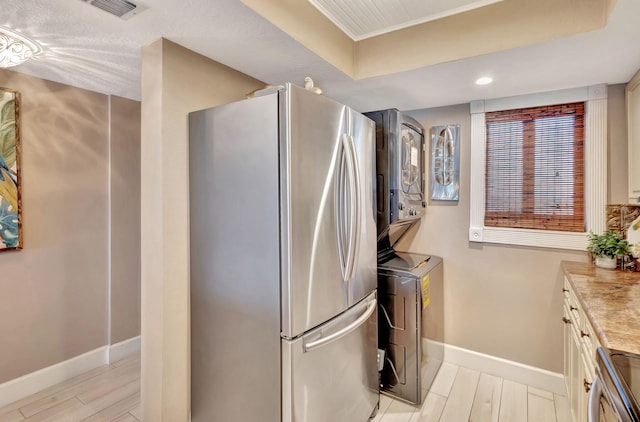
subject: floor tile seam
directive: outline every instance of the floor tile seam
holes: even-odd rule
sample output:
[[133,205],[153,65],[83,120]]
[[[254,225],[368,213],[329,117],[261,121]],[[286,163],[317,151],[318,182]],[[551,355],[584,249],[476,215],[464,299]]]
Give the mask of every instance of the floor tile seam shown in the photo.
[[499,422],[500,420],[501,413],[502,407],[502,402],[504,390],[504,379],[502,378],[500,378],[501,382],[501,386],[500,397],[498,401],[498,409],[497,416],[496,420]]
[[497,405],[497,411],[496,420],[499,421],[502,402],[503,390],[504,382],[504,378],[495,376],[500,380],[500,394]]
[[[41,414],[47,412],[56,407],[61,405],[75,400],[78,401],[77,397],[73,396],[69,398],[58,403],[54,406],[49,407],[38,412],[28,417],[25,417],[24,421],[29,421],[30,419],[38,417]],[[52,415],[54,418],[59,415],[57,414],[60,413],[64,413],[64,411],[62,412],[56,412]],[[80,403],[84,406],[84,403],[80,402]]]
[[[528,394],[530,394],[549,400],[554,400],[553,397],[553,392],[537,388],[527,384],[527,390]],[[552,398],[547,397],[541,394],[538,394],[538,392],[545,392],[551,394]]]
[[[112,391],[98,399],[92,401],[86,404],[83,403],[83,406],[79,409],[84,408],[93,410],[93,414],[89,415],[81,420],[82,421],[86,420],[107,409],[115,404],[116,402],[109,404],[103,407],[104,403],[99,401],[102,400],[110,394],[115,393],[118,389]],[[129,395],[121,400],[125,400],[138,393],[134,393]],[[127,386],[131,384],[130,382]]]
[[[119,400],[116,402],[104,408],[85,418],[80,421],[81,422],[88,420],[95,416],[97,414],[109,408],[110,407],[115,406],[124,401],[128,400],[136,395],[139,395],[139,392],[136,392]],[[130,411],[138,405],[134,403],[131,407],[127,407],[119,413],[112,417],[111,420],[121,417],[126,414],[130,414]],[[132,414],[131,416],[135,418]]]
[[555,393],[553,402],[554,408],[554,413],[556,420],[556,422],[558,422],[562,420],[564,420],[564,418],[560,418],[560,414],[561,410],[559,407],[559,403],[557,402],[555,398]]
[[[56,395],[63,395],[71,393],[72,394],[69,398],[75,397],[84,404],[87,404],[78,398],[78,396],[100,385],[105,382],[110,382],[118,379],[119,378],[126,378],[130,376],[128,373],[122,374],[121,371],[115,375],[111,372],[99,373],[91,377],[82,380],[78,383],[75,383],[48,395],[42,397],[30,403],[27,403],[20,408],[22,409]],[[62,401],[69,400],[66,399]]]
[[455,382],[456,377],[458,376],[459,370],[461,367],[460,365],[452,364],[450,364],[455,366],[455,375],[453,376],[453,380],[448,387],[447,392],[447,393],[444,397],[448,400],[449,397],[451,393],[451,391]]
[[82,391],[76,396],[85,405],[97,400],[122,388],[134,382],[140,382],[140,375],[123,374],[117,378],[109,381],[116,382],[114,387],[104,392],[99,397],[95,398],[91,398],[91,395],[88,396],[92,400],[83,401],[80,396],[90,391]]
[[[558,416],[558,410],[555,399],[549,399],[545,397],[541,397],[541,396],[534,394],[530,394],[532,395],[539,398],[552,402],[553,410],[553,415],[555,419],[555,422],[557,422],[560,420]],[[529,400],[527,400],[527,404],[529,404]]]
[[471,400],[471,406],[469,407],[467,417],[466,416],[467,422],[470,418],[473,410],[473,406],[475,402],[475,399],[478,393],[478,389],[481,375],[482,375],[482,372],[470,368],[466,368],[473,371],[478,372],[478,376],[476,381],[475,383],[475,387],[472,399]]
[[526,394],[533,396],[534,396],[541,399],[549,401],[554,402],[554,399],[550,399],[547,397],[541,396],[541,395],[529,392]]
[[[141,394],[138,392],[136,392],[132,394],[121,399],[110,406],[109,407],[118,405],[118,404],[130,399],[135,396]],[[129,407],[129,406],[124,407],[127,408],[120,415],[116,416],[119,417],[125,414],[125,413],[129,413],[137,406],[136,402]]]
[[[86,382],[104,374],[105,373],[100,371],[88,377],[85,377],[86,373],[78,375],[62,382],[44,389],[18,400],[8,404],[0,409],[0,411],[4,409],[12,409],[8,411],[18,410],[25,418],[29,417],[24,414],[23,409],[35,403],[59,394],[68,389],[73,389]],[[39,395],[43,395],[34,400],[27,401],[32,396],[37,396]],[[95,368],[88,372],[100,370],[106,364],[99,367]],[[22,405],[14,406],[20,402],[24,402]],[[69,383],[62,388],[61,385]]]

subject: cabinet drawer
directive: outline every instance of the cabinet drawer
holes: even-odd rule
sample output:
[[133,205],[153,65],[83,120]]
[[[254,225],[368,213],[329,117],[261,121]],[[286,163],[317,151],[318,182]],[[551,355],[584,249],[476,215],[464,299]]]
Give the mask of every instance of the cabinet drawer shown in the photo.
[[564,295],[564,303],[568,308],[570,312],[570,317],[572,321],[576,324],[576,327],[581,327],[584,320],[582,311],[581,307],[573,290],[570,286],[566,278],[565,279],[565,284],[563,289]]
[[581,327],[584,322],[583,312],[579,303],[572,290],[570,292],[569,309],[570,309],[572,317],[575,321],[577,327]]
[[589,322],[584,317],[584,322],[580,330],[580,336],[583,343],[583,352],[591,361],[592,364],[595,356],[593,352],[593,341],[594,335],[593,330]]
[[[582,337],[581,354],[586,367],[591,369],[589,372],[593,375],[594,370],[595,366],[594,358],[592,355],[591,343],[587,337]],[[584,331],[581,331],[581,334],[584,334]]]
[[[582,383],[582,387],[584,390],[584,394],[588,394],[592,383],[595,376],[595,366],[591,363],[589,359],[585,359],[585,356],[583,355],[582,363],[583,367],[582,376],[583,374]],[[586,399],[584,405],[586,406]]]
[[562,291],[563,293],[564,300],[567,301],[569,300],[570,292],[572,289],[568,280],[565,276],[564,278],[563,287]]
[[583,339],[584,345],[584,352],[590,359],[594,367],[595,365],[595,357],[598,349],[601,345],[599,340],[596,335],[595,331],[593,327],[585,315],[584,322],[581,335]]

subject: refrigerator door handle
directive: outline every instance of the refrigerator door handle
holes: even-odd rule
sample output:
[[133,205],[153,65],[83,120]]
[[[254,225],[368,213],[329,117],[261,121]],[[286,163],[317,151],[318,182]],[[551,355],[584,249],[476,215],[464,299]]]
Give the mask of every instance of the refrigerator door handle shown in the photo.
[[342,140],[345,153],[348,173],[349,200],[348,213],[349,222],[348,253],[346,263],[346,281],[350,280],[354,277],[357,266],[357,260],[359,253],[359,249],[360,233],[361,229],[360,224],[360,210],[361,206],[360,193],[360,178],[355,143],[352,135],[344,134]]
[[347,159],[345,138],[347,135],[343,134],[341,138],[338,154],[336,160],[337,164],[336,189],[336,229],[338,252],[342,276],[344,281],[348,281],[348,256],[349,252],[347,246],[348,239],[346,238],[347,212],[347,202],[346,197]]
[[366,309],[362,315],[352,323],[336,332],[320,339],[303,344],[303,348],[306,353],[316,349],[333,342],[343,337],[356,330],[360,326],[367,321],[376,309],[377,305],[377,299],[372,299],[368,304]]

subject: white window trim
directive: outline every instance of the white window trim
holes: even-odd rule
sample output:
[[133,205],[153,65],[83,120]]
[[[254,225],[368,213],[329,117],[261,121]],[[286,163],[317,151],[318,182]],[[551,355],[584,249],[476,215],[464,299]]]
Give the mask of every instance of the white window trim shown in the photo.
[[[606,225],[607,166],[607,85],[597,85],[588,87],[521,96],[470,102],[471,122],[470,213],[469,242],[479,242],[578,250],[585,250],[587,245],[587,234],[590,230],[596,233],[604,232]],[[567,103],[585,101],[585,205],[586,233],[576,233],[538,230],[484,227],[485,199],[486,135],[485,112]]]

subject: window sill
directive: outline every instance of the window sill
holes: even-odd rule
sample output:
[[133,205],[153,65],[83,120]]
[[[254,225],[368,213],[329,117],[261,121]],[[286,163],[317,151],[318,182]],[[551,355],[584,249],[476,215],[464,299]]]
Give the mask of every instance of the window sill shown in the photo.
[[522,246],[577,250],[585,251],[588,243],[587,233],[575,233],[551,231],[540,230],[518,229],[499,228],[489,227],[471,227],[469,230],[469,241],[473,242],[503,244]]

